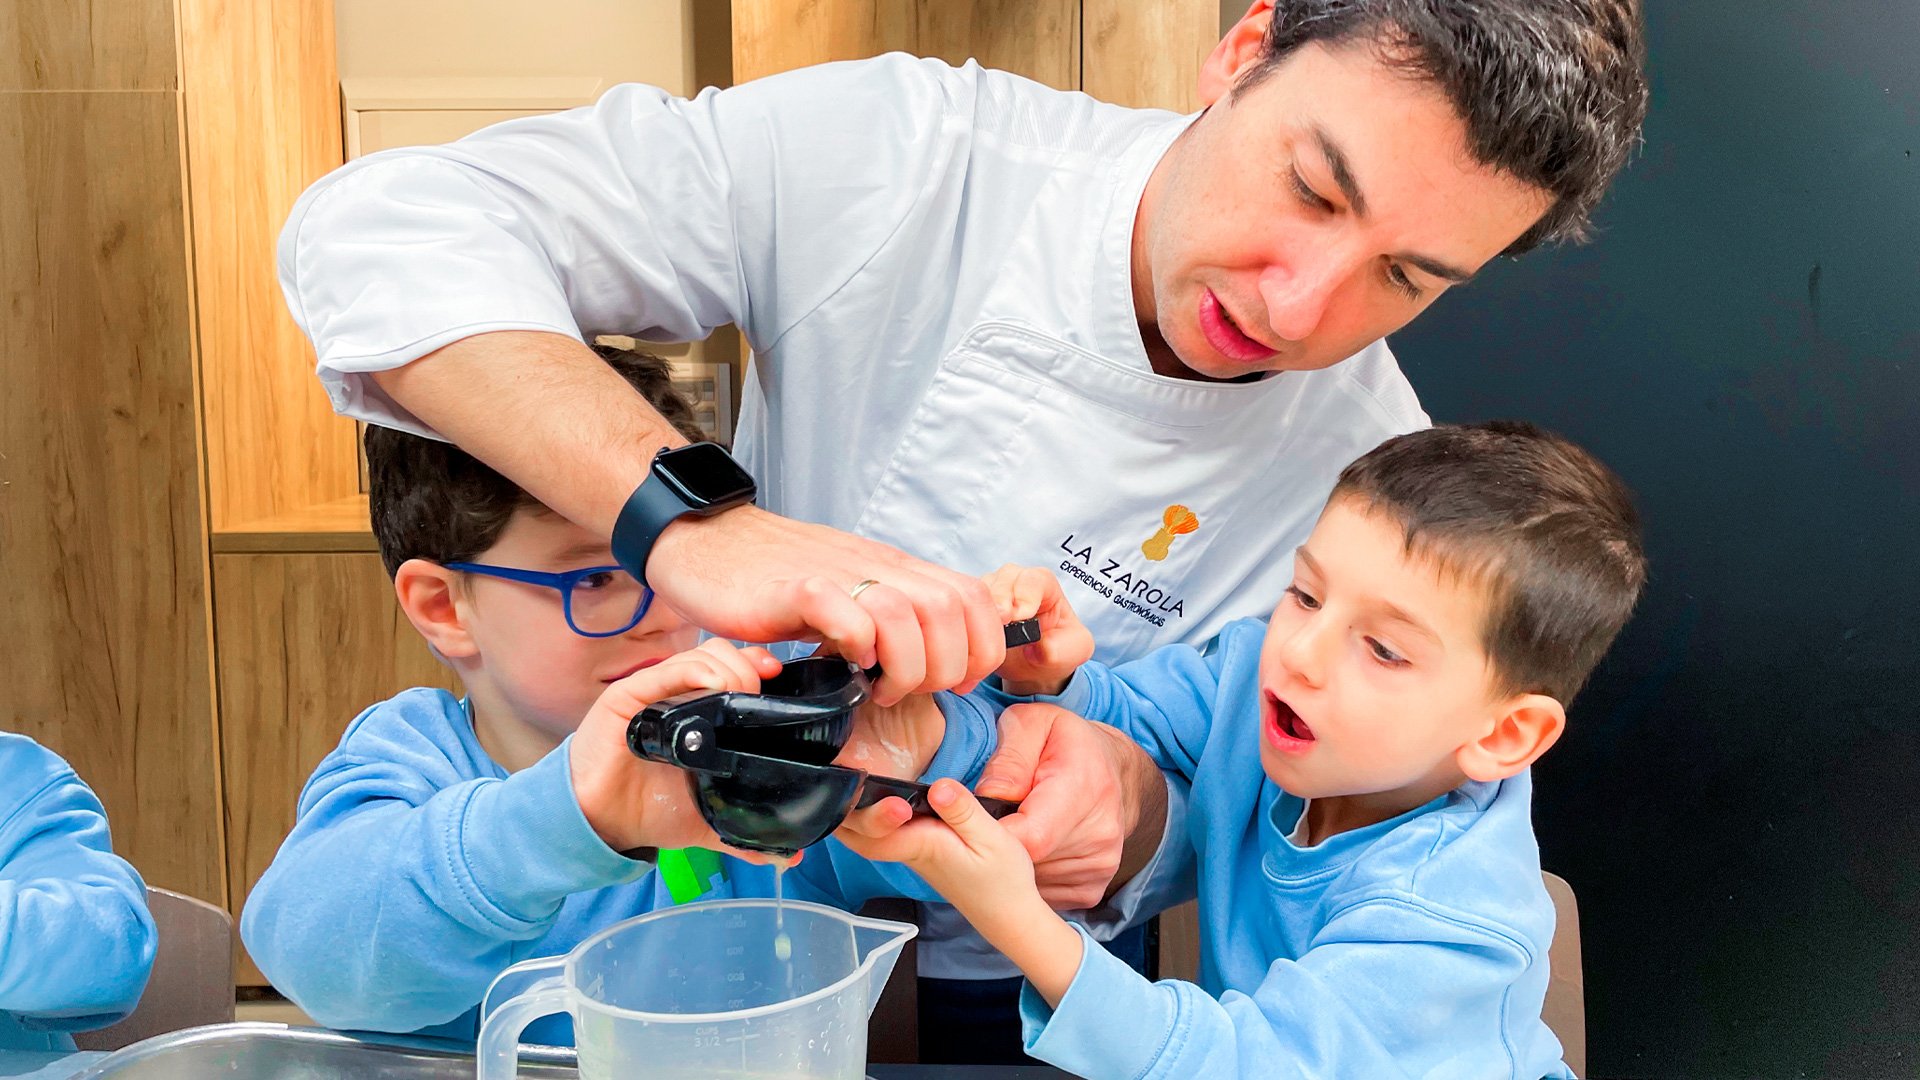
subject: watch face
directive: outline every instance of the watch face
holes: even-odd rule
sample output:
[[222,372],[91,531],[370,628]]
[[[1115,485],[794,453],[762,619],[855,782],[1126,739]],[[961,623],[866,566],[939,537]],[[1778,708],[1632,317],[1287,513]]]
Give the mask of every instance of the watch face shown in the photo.
[[753,499],[756,489],[754,480],[717,444],[702,442],[663,452],[655,460],[655,473],[671,485],[690,507],[721,506]]

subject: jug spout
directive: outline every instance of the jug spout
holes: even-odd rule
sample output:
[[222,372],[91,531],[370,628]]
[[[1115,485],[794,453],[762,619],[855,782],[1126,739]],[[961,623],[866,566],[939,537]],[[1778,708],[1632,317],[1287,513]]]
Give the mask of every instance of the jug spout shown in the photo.
[[866,977],[869,1016],[877,1005],[880,995],[890,978],[903,948],[918,932],[918,926],[882,920],[856,918],[854,927],[856,950]]

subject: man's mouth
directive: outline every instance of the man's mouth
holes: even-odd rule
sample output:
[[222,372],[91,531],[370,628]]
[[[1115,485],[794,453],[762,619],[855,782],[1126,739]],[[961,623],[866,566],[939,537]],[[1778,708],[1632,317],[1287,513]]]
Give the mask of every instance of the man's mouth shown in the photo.
[[1229,360],[1250,364],[1264,362],[1275,355],[1274,351],[1242,331],[1216,295],[1210,290],[1204,288],[1199,306],[1199,321],[1202,331],[1210,346]]
[[1266,699],[1270,735],[1281,749],[1299,751],[1315,741],[1316,737],[1309,725],[1289,705],[1272,694],[1267,692]]

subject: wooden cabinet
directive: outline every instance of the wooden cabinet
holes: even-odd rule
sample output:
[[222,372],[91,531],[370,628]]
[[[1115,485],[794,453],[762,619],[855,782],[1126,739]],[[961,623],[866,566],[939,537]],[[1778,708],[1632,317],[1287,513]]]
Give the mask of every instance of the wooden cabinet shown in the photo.
[[733,0],[734,79],[742,81],[817,63],[875,56],[895,49],[960,64],[969,58],[1062,89],[1077,89],[1118,104],[1189,112],[1198,109],[1196,86],[1200,63],[1218,40],[1227,8],[1212,0],[834,0]]
[[6,389],[0,393],[0,680],[1,726],[28,734],[59,752],[98,791],[108,810],[114,841],[151,883],[218,902],[224,899],[210,640],[207,533],[201,474],[179,81],[171,0],[85,5],[39,0],[0,6],[0,103],[0,354]]
[[[229,573],[212,558],[214,537],[357,495],[353,425],[334,416],[311,373],[312,353],[287,314],[274,273],[274,239],[298,192],[341,160],[330,0],[117,0],[109,5],[23,0],[0,6],[0,273],[8,308],[0,326],[7,390],[0,397],[0,637],[6,643],[0,724],[36,737],[63,755],[103,798],[117,849],[153,884],[238,908],[226,829],[231,820],[253,851],[262,819],[249,802],[289,808],[299,783],[253,767],[267,748],[307,750],[322,729],[282,723],[304,717],[297,692],[272,715],[260,705],[283,686],[361,686],[384,669],[353,654],[355,640],[306,651],[305,665],[259,654],[263,635],[309,625],[298,603],[271,614],[244,598],[269,596],[257,573]],[[323,604],[323,622],[346,602],[358,618],[386,578],[371,556],[359,555],[355,588],[301,564],[313,587],[284,586],[280,595]],[[222,732],[217,699],[227,699],[240,723]],[[341,706],[324,726],[336,737],[355,709]],[[391,618],[368,622],[391,654]]]

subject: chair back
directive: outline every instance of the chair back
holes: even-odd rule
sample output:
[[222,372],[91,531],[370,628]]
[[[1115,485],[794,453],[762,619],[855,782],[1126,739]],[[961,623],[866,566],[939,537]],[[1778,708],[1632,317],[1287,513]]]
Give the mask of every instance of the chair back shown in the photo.
[[233,919],[220,907],[175,892],[148,887],[148,904],[157,930],[157,947],[151,977],[132,1014],[110,1027],[73,1036],[81,1050],[115,1050],[153,1036],[197,1026],[233,1022],[235,1014]]
[[1556,910],[1555,934],[1549,948],[1550,980],[1541,1017],[1562,1044],[1565,1063],[1579,1076],[1586,1075],[1584,992],[1579,920],[1576,898],[1568,882],[1554,874],[1543,872],[1542,878]]

